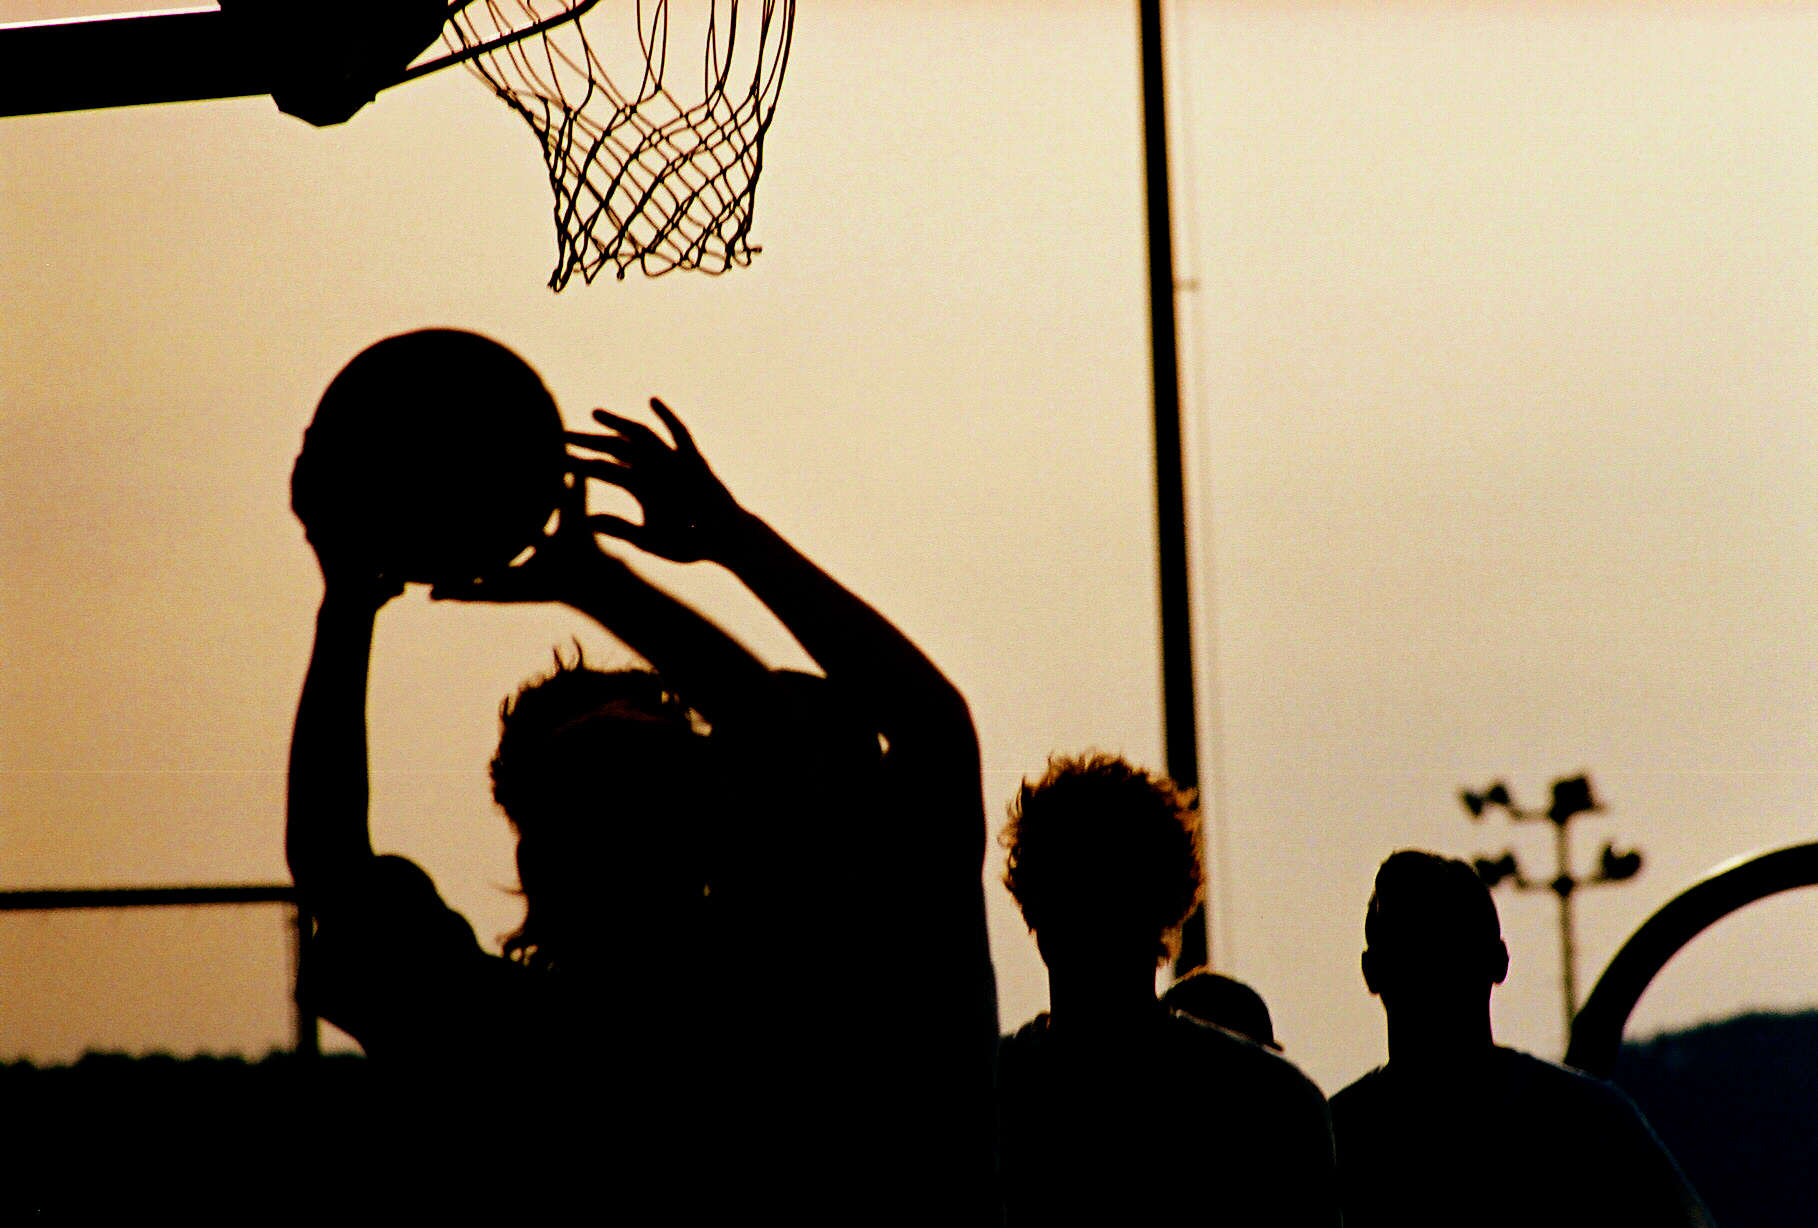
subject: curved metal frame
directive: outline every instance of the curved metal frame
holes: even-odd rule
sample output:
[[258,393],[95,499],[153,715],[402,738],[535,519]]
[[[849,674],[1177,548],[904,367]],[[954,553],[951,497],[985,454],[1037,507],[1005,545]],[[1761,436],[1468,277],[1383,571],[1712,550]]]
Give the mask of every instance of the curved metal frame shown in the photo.
[[1606,1079],[1612,1072],[1629,1016],[1650,982],[1676,953],[1711,924],[1756,901],[1790,889],[1818,885],[1818,841],[1747,856],[1725,864],[1663,906],[1642,925],[1614,957],[1574,1020],[1565,1063]]

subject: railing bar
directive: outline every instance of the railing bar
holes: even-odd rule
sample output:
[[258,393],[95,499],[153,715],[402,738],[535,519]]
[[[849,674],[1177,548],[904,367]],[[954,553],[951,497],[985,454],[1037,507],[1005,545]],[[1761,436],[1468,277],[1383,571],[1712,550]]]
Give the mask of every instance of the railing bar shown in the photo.
[[299,894],[294,886],[281,884],[247,885],[17,890],[0,892],[0,912],[162,906],[259,904],[266,903],[295,904]]

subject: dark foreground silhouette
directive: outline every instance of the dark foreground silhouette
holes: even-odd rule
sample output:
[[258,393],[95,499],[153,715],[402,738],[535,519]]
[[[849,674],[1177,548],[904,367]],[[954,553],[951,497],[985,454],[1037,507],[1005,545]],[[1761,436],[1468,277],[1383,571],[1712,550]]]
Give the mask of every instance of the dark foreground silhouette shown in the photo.
[[[0,1103],[6,1110],[10,1187],[0,1198],[0,1212],[140,1210],[147,1202],[268,1219],[276,1208],[308,1207],[344,1212],[349,1197],[366,1194],[370,1173],[347,1168],[350,1146],[381,1157],[386,1145],[371,1146],[389,1111],[374,1095],[373,1063],[357,1055],[333,1054],[315,1060],[280,1052],[263,1059],[90,1054],[71,1065],[0,1064]],[[1818,1011],[1790,1014],[1748,1014],[1624,1044],[1614,1079],[1634,1098],[1725,1228],[1809,1228],[1818,1198],[1818,1172],[1809,1161],[1818,1151]],[[353,1188],[321,1184],[342,1171]]]
[[1612,1079],[1635,1099],[1724,1228],[1810,1228],[1818,1202],[1818,1128],[1818,1011],[1789,1014],[1751,1013],[1622,1045]]
[[1379,870],[1366,916],[1365,983],[1381,999],[1388,1024],[1389,1062],[1337,1093],[1330,1101],[1348,1228],[1382,1225],[1548,1225],[1602,1228],[1614,1224],[1707,1226],[1708,1211],[1632,1101],[1611,1084],[1493,1043],[1489,1013],[1490,990],[1507,975],[1508,954],[1491,894],[1471,866],[1456,860],[1410,849],[1390,856]]
[[6,1180],[0,1187],[0,1216],[22,1223],[30,1213],[91,1216],[102,1212],[140,1217],[162,1210],[177,1212],[185,1222],[278,1222],[304,1212],[344,1211],[368,1186],[384,1104],[375,1096],[366,1059],[340,1055],[305,1058],[279,1052],[257,1063],[231,1058],[90,1054],[69,1066],[0,1065],[0,1137],[6,1142]]
[[[304,968],[306,1000],[362,1043],[400,1107],[390,1187],[472,1207],[465,1185],[444,1180],[481,1153],[526,1173],[516,1205],[662,1206],[661,1223],[713,1223],[774,1209],[794,1223],[989,1223],[996,1220],[992,1083],[997,1020],[980,879],[985,833],[976,736],[964,698],[897,629],[732,500],[673,413],[651,402],[671,441],[640,422],[596,410],[604,434],[573,434],[555,530],[536,537],[527,559],[470,578],[441,562],[432,596],[469,602],[560,602],[596,620],[659,670],[594,671],[567,661],[505,705],[493,792],[514,829],[526,921],[493,957],[414,862],[375,854],[367,830],[365,687],[377,615],[420,565],[330,488],[308,448],[293,479],[294,500],[323,570],[325,591],[291,751],[288,838],[290,866],[317,928]],[[713,561],[731,571],[791,631],[825,676],[773,671],[710,622],[598,547],[601,533],[673,562]],[[642,505],[643,522],[586,513],[588,479],[623,487]]]
[[1332,1139],[1324,1100],[1316,1086],[1287,1061],[1260,1045],[1162,1006],[1154,992],[1156,968],[1171,952],[1200,892],[1197,814],[1173,785],[1111,756],[1056,759],[1040,782],[1023,784],[1002,839],[1008,850],[1006,879],[1048,967],[1051,1009],[1005,1038],[998,1057],[1005,1214],[1010,1225],[1175,1223],[1338,1224]]

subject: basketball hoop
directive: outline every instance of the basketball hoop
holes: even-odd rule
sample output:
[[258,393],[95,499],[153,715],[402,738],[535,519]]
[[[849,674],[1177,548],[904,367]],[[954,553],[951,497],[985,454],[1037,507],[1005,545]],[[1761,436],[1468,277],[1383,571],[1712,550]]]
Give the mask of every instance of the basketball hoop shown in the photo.
[[[554,200],[558,258],[548,284],[559,292],[577,272],[589,283],[610,263],[621,280],[633,264],[652,277],[679,268],[717,273],[748,264],[759,249],[749,241],[763,145],[784,77],[792,35],[794,0],[746,0],[759,16],[740,25],[738,0],[392,0],[365,16],[362,37],[337,43],[319,39],[289,46],[287,81],[272,93],[282,109],[318,124],[342,122],[382,89],[455,64],[465,64],[530,125],[542,146]],[[700,96],[677,96],[667,81],[673,10],[683,10],[675,24],[691,20],[703,46]],[[446,55],[420,60],[439,28]],[[242,12],[247,0],[221,0]]]
[[[456,0],[442,33],[448,55],[411,68],[403,79],[463,62],[532,127],[542,145],[554,202],[558,257],[548,285],[559,292],[577,272],[589,283],[610,263],[621,280],[633,264],[652,277],[679,268],[716,273],[748,264],[759,249],[749,242],[763,145],[787,66],[795,0],[758,0],[757,20],[740,23],[738,0],[702,0],[690,6],[665,0]],[[677,96],[667,82],[672,10],[691,6],[703,48],[700,96]],[[611,49],[635,47],[638,53],[612,57]]]
[[[541,143],[555,204],[558,257],[548,284],[559,291],[578,273],[589,283],[610,263],[621,280],[633,264],[652,277],[679,268],[716,273],[748,264],[759,249],[749,241],[764,141],[779,95],[791,45],[795,0],[747,0],[741,25],[738,0],[318,0],[216,0],[218,4],[75,20],[50,19],[0,28],[8,64],[30,67],[72,65],[84,70],[0,73],[0,116],[269,94],[282,110],[318,126],[339,125],[389,87],[463,63],[529,124]],[[668,73],[670,47],[702,46],[699,93],[674,89]]]

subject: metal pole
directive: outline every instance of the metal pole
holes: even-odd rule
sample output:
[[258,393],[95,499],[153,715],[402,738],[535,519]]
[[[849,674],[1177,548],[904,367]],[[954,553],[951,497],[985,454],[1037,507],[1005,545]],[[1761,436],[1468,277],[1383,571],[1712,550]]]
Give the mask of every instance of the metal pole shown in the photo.
[[[1179,372],[1162,30],[1160,0],[1139,0],[1154,406],[1153,415],[1159,584],[1163,732],[1167,772],[1181,788],[1197,788],[1199,777],[1183,457],[1180,415]],[[1184,926],[1177,973],[1208,962],[1209,926],[1203,906]]]
[[303,993],[304,981],[302,975],[306,960],[306,948],[311,939],[313,921],[299,899],[292,911],[293,962],[292,976],[294,1010],[295,1050],[299,1056],[312,1059],[320,1056],[320,1032],[318,1018],[312,1002]]
[[1565,1045],[1569,1047],[1576,1011],[1574,915],[1571,902],[1577,882],[1571,877],[1567,839],[1568,819],[1555,819],[1558,874],[1552,886],[1559,900],[1564,1024]]

